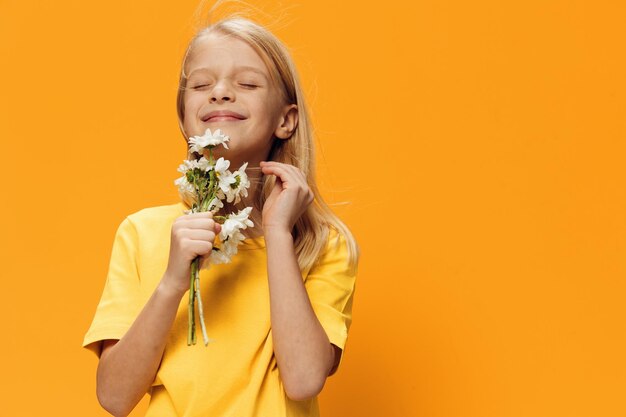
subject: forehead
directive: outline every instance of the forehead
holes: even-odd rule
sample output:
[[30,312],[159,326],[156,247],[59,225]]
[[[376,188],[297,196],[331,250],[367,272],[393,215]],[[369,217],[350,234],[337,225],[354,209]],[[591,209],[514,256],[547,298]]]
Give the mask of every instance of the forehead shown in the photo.
[[212,33],[197,40],[190,52],[186,65],[185,74],[189,77],[194,71],[205,70],[218,72],[236,69],[245,69],[257,72],[270,78],[269,71],[265,62],[252,46],[240,39],[235,37],[219,33]]

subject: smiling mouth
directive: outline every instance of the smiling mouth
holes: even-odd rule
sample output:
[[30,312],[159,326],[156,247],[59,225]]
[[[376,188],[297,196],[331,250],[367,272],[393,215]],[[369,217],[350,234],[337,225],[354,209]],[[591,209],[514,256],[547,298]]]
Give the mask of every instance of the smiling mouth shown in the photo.
[[233,116],[214,116],[203,120],[205,122],[210,123],[208,122],[225,121],[238,121],[243,120],[243,119]]
[[202,117],[202,121],[205,122],[230,121],[236,121],[243,120],[246,118],[242,115],[231,111],[220,110],[222,111],[214,111],[209,113]]

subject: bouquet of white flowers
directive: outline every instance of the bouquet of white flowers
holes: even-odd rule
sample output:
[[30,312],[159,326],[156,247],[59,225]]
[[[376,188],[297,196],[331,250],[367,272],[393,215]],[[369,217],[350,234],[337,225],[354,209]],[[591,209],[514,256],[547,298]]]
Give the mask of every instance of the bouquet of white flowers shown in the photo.
[[[246,174],[247,162],[234,172],[229,171],[230,162],[221,157],[215,162],[212,152],[213,147],[221,145],[228,149],[227,143],[230,139],[218,129],[212,132],[208,128],[204,135],[191,137],[189,141],[189,150],[199,155],[198,159],[184,160],[177,171],[184,175],[175,181],[181,195],[184,199],[193,201],[190,213],[211,211],[214,215],[213,219],[222,226],[205,265],[228,263],[237,252],[237,246],[245,238],[240,230],[254,226],[249,217],[252,207],[247,207],[236,213],[231,213],[224,216],[215,215],[219,209],[224,207],[223,201],[239,203],[242,197],[248,197],[247,189],[251,185]],[[189,312],[188,345],[196,344],[195,319],[195,301],[198,300],[198,310],[205,347],[209,342],[203,318],[203,308],[200,293],[199,271],[201,266],[199,256],[192,262],[191,269],[188,314]]]

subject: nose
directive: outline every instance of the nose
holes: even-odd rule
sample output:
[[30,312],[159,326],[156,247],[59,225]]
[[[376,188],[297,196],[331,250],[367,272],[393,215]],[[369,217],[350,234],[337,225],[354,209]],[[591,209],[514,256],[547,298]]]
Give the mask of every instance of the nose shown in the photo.
[[229,85],[226,81],[222,81],[217,83],[211,92],[210,97],[210,102],[216,103],[231,102],[235,100],[234,92],[229,86]]

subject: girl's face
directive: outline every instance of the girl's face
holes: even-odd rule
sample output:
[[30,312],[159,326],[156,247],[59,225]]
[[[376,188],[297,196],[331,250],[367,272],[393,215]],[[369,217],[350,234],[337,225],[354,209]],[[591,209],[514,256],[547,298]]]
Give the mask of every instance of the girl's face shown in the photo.
[[208,127],[213,131],[218,128],[230,138],[228,151],[221,146],[213,149],[215,157],[223,156],[231,161],[231,169],[237,169],[244,162],[249,162],[250,166],[258,166],[259,161],[265,160],[268,156],[274,137],[284,138],[285,123],[293,116],[295,105],[285,104],[278,90],[272,82],[266,65],[253,48],[244,41],[217,33],[213,33],[201,41],[195,47],[186,67],[187,85],[184,95],[184,114],[183,127],[188,137],[203,134]]

